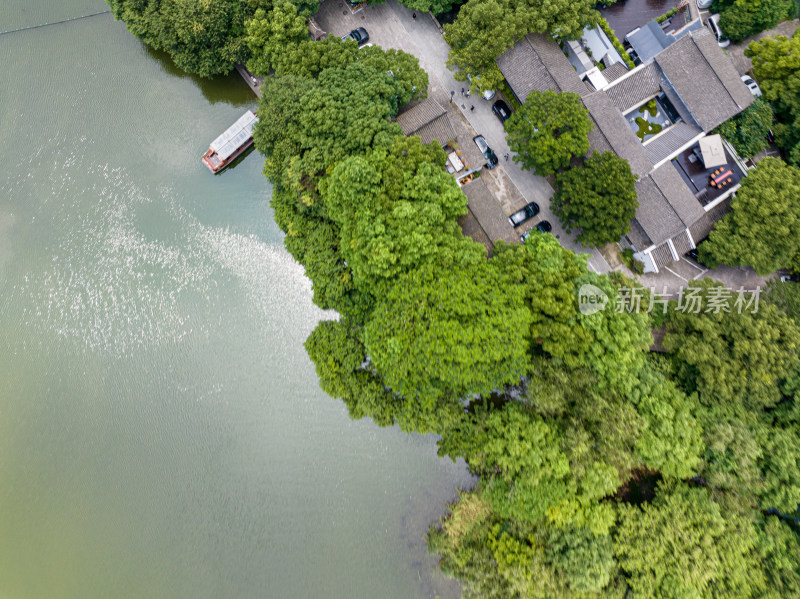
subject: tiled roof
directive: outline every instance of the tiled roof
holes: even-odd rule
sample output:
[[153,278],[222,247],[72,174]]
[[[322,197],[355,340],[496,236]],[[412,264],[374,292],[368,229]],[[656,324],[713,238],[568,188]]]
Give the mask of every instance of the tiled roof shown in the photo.
[[652,169],[652,164],[648,159],[641,143],[623,116],[613,105],[605,92],[599,91],[583,97],[583,102],[589,111],[596,128],[594,132],[590,134],[590,142],[594,150],[599,152],[606,151],[606,146],[610,147],[615,153],[629,162],[632,172],[642,177]]
[[622,62],[617,62],[606,68],[603,72],[603,74],[608,81],[612,82],[625,74],[629,71],[626,64]]
[[[400,114],[396,117],[396,121],[401,127],[405,135],[410,135],[414,134],[423,127],[437,119],[447,112],[437,101],[432,98],[427,98],[410,109]],[[447,142],[450,138],[439,141]]]
[[570,62],[557,43],[551,38],[542,34],[529,34],[526,38],[540,58],[550,75],[554,79],[561,91],[575,93],[581,95],[586,95],[588,91]]
[[524,38],[503,54],[497,60],[497,65],[520,102],[524,102],[532,90],[545,91],[551,89],[559,92],[560,89],[528,39]]
[[501,206],[492,195],[484,182],[480,179],[476,179],[461,187],[468,199],[468,207],[493,244],[500,239],[510,243],[519,242],[519,237],[514,230]]
[[497,65],[518,99],[523,103],[532,90],[542,91],[553,90],[557,92],[571,92],[584,96],[590,92],[556,42],[551,38],[543,34],[529,34],[497,59]]
[[636,219],[653,244],[660,244],[677,234],[686,227],[651,176],[646,176],[635,184],[639,205],[636,214]]
[[707,132],[735,115],[752,102],[752,95],[747,99],[742,91],[749,92],[739,78],[732,64],[723,54],[710,32],[706,29],[691,32],[660,53],[655,59],[665,76],[672,85],[701,127]]
[[662,74],[661,81],[661,88],[666,97],[676,110],[683,121],[690,123],[700,128],[699,123],[694,118],[683,101],[666,78]]
[[669,128],[656,137],[649,140],[644,147],[649,160],[654,164],[671,157],[677,151],[691,140],[704,132],[694,126],[682,121],[680,121]]
[[700,203],[683,180],[672,162],[667,162],[652,172],[650,176],[659,188],[686,227],[699,219],[705,213]]
[[609,87],[605,91],[616,107],[623,112],[660,93],[660,73],[657,65],[653,62],[636,68],[631,74],[616,81]]
[[754,101],[754,97],[742,80],[732,61],[722,50],[711,33],[707,29],[703,28],[691,34],[695,43],[716,74],[719,79],[731,95],[738,106],[742,110],[747,107]]
[[423,144],[437,141],[439,145],[444,145],[457,137],[447,114],[443,114],[427,124],[423,126],[414,133],[419,135]]
[[641,251],[646,249],[652,245],[652,242],[636,219],[637,218],[631,219],[630,229],[627,235],[628,238],[637,251]]

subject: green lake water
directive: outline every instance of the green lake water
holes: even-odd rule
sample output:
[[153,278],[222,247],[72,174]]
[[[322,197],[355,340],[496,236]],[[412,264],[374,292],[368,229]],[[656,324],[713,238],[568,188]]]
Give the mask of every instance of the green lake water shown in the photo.
[[[435,439],[350,421],[342,404],[323,394],[302,343],[320,319],[336,317],[312,306],[310,282],[282,246],[282,234],[273,221],[261,157],[255,152],[220,176],[212,176],[199,159],[211,141],[256,101],[237,75],[207,83],[176,71],[168,60],[144,47],[108,14],[80,21],[0,36],[0,138],[4,150],[0,172],[0,599],[115,598],[377,598],[458,597],[458,587],[435,570],[436,558],[427,555],[424,534],[459,488],[471,482],[464,465],[436,458]],[[101,0],[1,0],[0,31],[104,10]]]

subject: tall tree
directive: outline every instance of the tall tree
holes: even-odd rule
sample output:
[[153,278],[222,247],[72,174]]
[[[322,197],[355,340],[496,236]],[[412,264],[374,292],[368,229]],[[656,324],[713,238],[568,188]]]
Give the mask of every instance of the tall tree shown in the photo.
[[615,537],[615,551],[621,568],[627,575],[633,598],[670,597],[749,597],[764,589],[764,578],[754,550],[757,542],[757,533],[748,519],[732,513],[723,513],[705,489],[679,484],[661,486],[654,501],[637,507],[629,506],[622,507]]
[[771,106],[763,100],[759,98],[741,113],[721,125],[716,131],[728,140],[742,157],[753,157],[768,146],[768,134],[773,124],[774,116]]
[[512,114],[511,118],[504,123],[508,143],[511,150],[517,153],[513,160],[521,164],[524,170],[534,169],[538,175],[548,175],[567,167],[574,156],[583,156],[589,149],[588,133],[592,130],[592,124],[587,112],[578,95],[571,93],[558,93],[551,90],[544,92],[534,90],[528,96],[521,108]]
[[259,8],[270,9],[272,0],[107,0],[116,19],[124,20],[130,32],[155,49],[166,51],[180,69],[206,78],[231,71],[236,63],[248,58],[248,49],[245,40],[245,22]]
[[760,161],[755,169],[742,182],[741,188],[731,202],[732,210],[713,230],[708,241],[700,245],[701,260],[710,266],[721,264],[752,266],[760,275],[766,275],[780,268],[789,266],[794,256],[800,249],[800,202],[795,201],[800,195],[800,170],[787,165],[778,158],[767,157]]
[[699,285],[699,297],[703,299],[700,313],[688,309],[675,311],[671,316],[663,344],[666,349],[673,354],[680,382],[688,392],[698,391],[700,401],[707,406],[724,406],[729,415],[741,414],[741,406],[753,409],[771,408],[781,400],[780,382],[797,368],[800,357],[800,329],[788,318],[771,305],[760,304],[754,314],[754,305],[737,305],[739,297],[726,288],[707,280]]
[[721,12],[720,27],[731,40],[738,42],[749,36],[774,27],[777,23],[786,18],[795,10],[792,1],[782,0],[736,0],[731,4],[725,7]]
[[277,66],[280,54],[284,51],[287,46],[304,42],[308,39],[308,17],[300,13],[295,5],[287,0],[277,0],[272,9],[268,13],[263,9],[258,9],[246,25],[246,41],[250,55],[247,65],[248,70],[257,75],[266,75]]
[[483,258],[476,260],[468,254],[460,254],[468,260],[460,260],[456,253],[457,261],[446,267],[429,263],[399,277],[389,291],[380,299],[370,320],[365,327],[364,338],[368,353],[387,385],[400,394],[410,397],[418,396],[423,404],[434,401],[441,393],[452,392],[460,396],[470,393],[488,394],[506,384],[518,383],[528,364],[525,335],[530,325],[530,313],[523,303],[521,289],[502,289],[499,271]]
[[796,30],[791,39],[784,36],[767,37],[751,42],[745,53],[753,62],[753,72],[761,87],[764,98],[773,105],[778,120],[781,124],[776,129],[777,141],[789,156],[789,162],[800,168],[800,30]]
[[597,14],[592,8],[595,3],[591,0],[554,0],[545,3],[534,0],[470,0],[461,9],[454,23],[445,25],[445,39],[451,47],[448,63],[449,68],[458,68],[455,77],[461,80],[467,80],[467,75],[483,78],[482,88],[490,89],[502,81],[502,77],[496,68],[495,61],[504,52],[529,33],[548,33],[561,39],[578,39],[584,27],[596,22]]
[[556,178],[556,192],[551,201],[554,211],[568,232],[575,228],[581,229],[576,239],[585,246],[600,245],[617,241],[629,230],[631,219],[635,216],[638,203],[635,187],[636,177],[632,172],[627,161],[610,152],[593,153],[583,165],[558,174]]
[[327,183],[324,194],[327,213],[341,228],[343,253],[358,285],[375,291],[400,274],[462,246],[458,241],[463,237],[455,219],[466,212],[466,198],[452,177],[441,167],[447,159],[444,151],[435,144],[422,145],[419,137],[396,137],[391,147],[372,150],[364,157],[350,157],[338,164]]

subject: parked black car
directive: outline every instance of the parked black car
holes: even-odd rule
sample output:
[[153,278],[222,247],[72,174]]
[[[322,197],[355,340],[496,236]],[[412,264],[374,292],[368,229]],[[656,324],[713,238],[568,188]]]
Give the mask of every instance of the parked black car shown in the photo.
[[521,235],[521,241],[524,243],[527,238],[534,233],[547,233],[551,232],[552,228],[551,224],[546,220],[538,223],[531,229]]
[[511,111],[508,105],[502,100],[498,100],[493,104],[492,109],[493,112],[498,118],[503,123],[511,117]]
[[359,27],[341,38],[343,42],[351,39],[357,42],[358,45],[360,46],[364,44],[369,40],[369,36],[367,32],[363,27]]
[[699,260],[699,254],[698,249],[701,243],[707,240],[708,236],[698,241],[695,248],[691,249],[684,255],[691,258],[696,262],[702,266],[708,269],[707,265],[706,265]]
[[521,209],[514,213],[508,218],[512,226],[516,227],[531,219],[538,214],[540,210],[538,205],[534,202],[531,202]]
[[488,160],[486,165],[488,169],[492,169],[496,167],[498,163],[498,158],[486,141],[482,135],[477,135],[473,140],[484,156]]

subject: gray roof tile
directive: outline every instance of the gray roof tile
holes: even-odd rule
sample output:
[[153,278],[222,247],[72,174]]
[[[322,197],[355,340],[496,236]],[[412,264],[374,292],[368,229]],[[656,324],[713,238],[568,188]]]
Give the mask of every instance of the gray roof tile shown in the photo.
[[611,83],[622,76],[626,74],[629,70],[626,64],[622,62],[617,62],[606,68],[603,72],[604,77]]
[[682,121],[675,124],[659,135],[649,140],[644,147],[649,160],[654,164],[671,157],[680,148],[698,135],[703,133],[699,128]]
[[639,205],[636,214],[636,219],[643,230],[652,243],[657,245],[662,243],[685,229],[685,225],[681,219],[667,200],[659,187],[651,177],[647,176],[636,183],[636,188]]
[[629,75],[616,81],[605,90],[609,97],[617,108],[623,112],[641,103],[660,92],[660,73],[657,65],[650,63],[639,67]]
[[444,145],[456,138],[456,134],[447,114],[443,114],[427,124],[418,129],[414,134],[419,135],[423,144],[437,141],[439,145]]
[[706,28],[689,33],[660,53],[655,59],[665,76],[672,85],[701,127],[707,132],[735,115],[752,102],[752,96],[747,102],[740,88],[746,88],[739,78],[730,70],[734,69],[722,52],[710,32]]
[[554,79],[561,91],[585,95],[589,93],[576,71],[558,44],[551,38],[543,34],[531,34],[526,36],[534,51],[536,51],[551,77]]
[[701,205],[679,174],[674,164],[670,161],[656,169],[649,175],[656,184],[681,220],[687,227],[703,216],[705,212]]
[[599,152],[606,151],[606,146],[610,147],[615,153],[629,162],[632,172],[642,177],[652,169],[652,164],[649,160],[640,141],[625,119],[612,103],[604,91],[599,91],[584,97],[583,101],[596,125],[596,129],[590,136],[590,142],[594,150]]
[[525,38],[516,44],[497,59],[497,65],[520,102],[524,102],[532,90],[545,91],[550,90],[561,91],[538,54],[534,49],[529,40]]
[[404,112],[397,115],[396,121],[401,127],[405,135],[411,135],[417,132],[418,130],[432,122],[446,113],[446,110],[437,101],[432,98],[428,98]]
[[508,218],[500,205],[491,193],[484,182],[479,178],[463,186],[462,189],[467,197],[469,209],[473,214],[482,228],[493,243],[501,239],[510,243],[519,242],[519,236],[511,225]]

